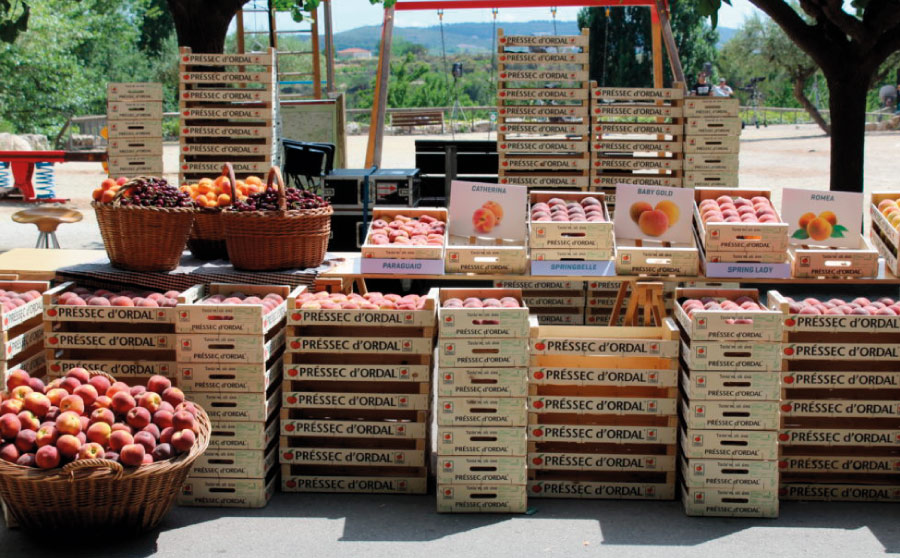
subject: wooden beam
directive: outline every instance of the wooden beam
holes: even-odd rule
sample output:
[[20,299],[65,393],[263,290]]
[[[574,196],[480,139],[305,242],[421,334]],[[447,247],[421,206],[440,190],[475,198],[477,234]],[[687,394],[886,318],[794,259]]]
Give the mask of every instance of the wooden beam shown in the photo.
[[675,42],[668,13],[664,4],[663,0],[655,0],[656,4],[656,11],[660,21],[663,40],[665,43],[669,61],[672,70],[674,81],[680,82],[687,85],[682,65],[681,64],[677,46]]
[[656,7],[651,7],[651,26],[652,46],[653,68],[653,88],[663,88],[663,71],[662,36],[661,25]]
[[560,7],[611,7],[634,6],[654,6],[654,0],[398,0],[394,6],[395,11],[403,11],[448,9],[525,8]]
[[324,0],[323,6],[325,26],[325,53],[326,75],[326,89],[327,93],[331,94],[335,92],[334,72],[334,62],[335,58],[333,36],[333,26],[332,17],[331,0]]
[[245,53],[244,28],[243,14],[243,10],[239,10],[236,15],[237,37],[237,52],[241,54]]
[[374,100],[371,115],[365,166],[370,167],[374,165],[380,166],[381,162],[387,95],[388,81],[390,70],[390,55],[394,22],[394,8],[385,8],[375,85]]
[[318,9],[316,8],[310,13],[311,19],[311,39],[312,63],[314,99],[322,99],[321,73],[320,50],[319,44],[318,21]]

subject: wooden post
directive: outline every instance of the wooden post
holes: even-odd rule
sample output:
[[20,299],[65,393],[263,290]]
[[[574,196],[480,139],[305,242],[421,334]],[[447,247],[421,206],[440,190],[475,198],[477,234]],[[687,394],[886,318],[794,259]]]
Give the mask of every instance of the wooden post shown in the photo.
[[333,28],[331,4],[331,0],[324,0],[323,6],[325,26],[325,52],[326,74],[326,90],[329,95],[335,92],[334,73],[334,62],[335,58],[333,38]]
[[687,86],[687,81],[680,60],[677,46],[675,42],[668,14],[663,4],[662,0],[656,0],[656,9],[662,30],[662,37],[665,43],[669,61],[675,81],[681,82]]
[[237,38],[237,52],[241,54],[245,53],[244,27],[243,16],[243,10],[238,10],[236,16]]
[[388,81],[390,70],[390,54],[394,21],[394,8],[385,8],[375,85],[374,100],[371,115],[366,157],[365,167],[380,166],[381,160]]
[[270,27],[269,32],[270,48],[277,48],[276,12],[275,12],[273,0],[268,0],[267,6],[268,8],[268,14]]
[[653,88],[663,88],[663,70],[662,47],[662,34],[660,20],[657,11],[658,8],[651,7],[651,28],[652,44],[653,66]]
[[313,85],[314,99],[322,99],[321,74],[318,26],[318,9],[316,8],[311,13],[311,35],[312,57]]

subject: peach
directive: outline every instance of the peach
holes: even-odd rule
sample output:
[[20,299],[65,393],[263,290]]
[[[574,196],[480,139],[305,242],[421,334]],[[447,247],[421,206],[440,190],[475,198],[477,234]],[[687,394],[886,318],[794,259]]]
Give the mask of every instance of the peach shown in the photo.
[[495,214],[489,209],[483,207],[476,210],[473,214],[472,219],[472,223],[475,231],[479,233],[486,234],[493,230],[498,223],[498,220]]
[[89,372],[85,369],[81,367],[73,367],[66,373],[66,378],[74,378],[78,380],[80,384],[89,383],[91,377]]
[[194,415],[187,411],[177,411],[173,418],[173,426],[176,431],[186,429],[193,430],[194,426]]
[[485,203],[481,207],[492,212],[495,216],[498,225],[502,220],[504,213],[502,206],[498,203],[494,201],[489,201]]
[[55,444],[55,443],[59,436],[59,432],[54,425],[43,425],[37,432],[35,441],[38,447]]
[[22,401],[24,405],[25,396],[30,393],[33,393],[34,390],[29,386],[25,385],[26,386],[19,386],[13,389],[10,393],[10,397]]
[[57,447],[50,445],[45,445],[47,446],[40,447],[35,454],[35,464],[42,469],[52,469],[59,466],[61,457]]
[[5,461],[12,463],[16,463],[20,456],[20,452],[16,445],[12,443],[7,443],[0,446],[0,460]]
[[669,200],[663,200],[656,204],[655,209],[664,213],[668,219],[668,225],[671,226],[677,222],[680,216],[680,211],[677,205],[673,202]]
[[175,407],[174,412],[176,413],[180,411],[185,411],[189,412],[192,416],[196,418],[198,414],[198,411],[194,404],[188,401],[186,401],[181,403]]
[[89,383],[86,383],[76,388],[72,395],[81,398],[85,408],[90,407],[96,400],[99,395],[98,390],[94,386]]
[[4,415],[9,414],[16,415],[24,409],[24,401],[17,399],[8,399],[0,403],[0,415]]
[[875,315],[894,316],[898,314],[890,307],[879,308],[875,313]]
[[162,430],[160,434],[159,441],[162,444],[166,444],[170,442],[172,437],[176,430],[172,427],[167,427]]
[[123,431],[128,433],[132,435],[134,431],[132,427],[127,424],[123,422],[118,422],[113,424],[111,428],[112,432],[119,431]]
[[833,212],[829,211],[824,211],[818,215],[818,218],[823,219],[829,223],[833,228],[837,223],[837,216]]
[[715,201],[720,205],[727,203],[733,203],[733,198],[727,195],[723,195],[718,197]]
[[35,453],[25,453],[20,455],[19,459],[15,463],[22,466],[32,468],[36,467],[35,460]]
[[60,401],[59,407],[61,412],[71,411],[79,415],[83,414],[85,410],[85,405],[84,401],[80,396],[72,394],[65,397]]
[[38,417],[32,412],[27,410],[24,410],[16,415],[19,420],[21,424],[21,428],[24,429],[34,430],[35,431],[39,429],[41,423]]
[[640,201],[633,203],[629,209],[629,215],[633,222],[638,223],[641,216],[644,212],[653,211],[653,207],[647,202]]
[[138,400],[138,406],[147,410],[152,414],[158,410],[162,400],[160,394],[150,391],[142,394]]
[[88,427],[86,434],[87,440],[101,444],[105,447],[109,442],[109,440],[112,433],[111,426],[105,422],[96,422]]
[[82,445],[82,443],[75,435],[66,434],[61,436],[57,441],[56,446],[62,456],[67,459],[74,459],[77,455]]
[[799,312],[799,314],[807,314],[818,315],[823,313],[817,308],[813,306],[804,306]]
[[108,445],[111,450],[117,452],[121,452],[121,449],[126,446],[134,443],[133,436],[129,433],[122,430],[116,430],[111,433]]
[[122,447],[119,456],[121,463],[128,466],[138,466],[142,464],[146,453],[145,447],[140,444],[131,443]]
[[146,387],[142,385],[136,385],[130,387],[129,393],[137,400],[141,395],[147,391]]
[[21,422],[17,415],[9,414],[4,414],[0,419],[0,437],[10,440],[15,439],[22,428]]
[[151,423],[151,413],[146,408],[140,407],[134,407],[127,412],[126,419],[127,424],[136,430],[139,430]]
[[151,434],[154,438],[154,440],[158,439],[160,435],[160,428],[156,424],[152,423],[142,429],[141,432],[146,432]]
[[20,430],[14,441],[16,447],[20,452],[25,453],[33,451],[36,447],[37,432],[33,430]]
[[806,230],[810,238],[817,241],[827,240],[831,235],[833,228],[829,221],[821,217],[817,217],[809,222],[806,228]]
[[52,405],[50,399],[42,393],[34,392],[27,394],[24,400],[24,409],[29,411],[40,417],[44,417]]
[[119,296],[110,300],[110,304],[113,306],[130,307],[136,306],[135,305],[132,299],[126,296]]
[[806,228],[812,220],[816,218],[815,213],[809,212],[802,214],[798,221],[798,226],[803,229],[807,229]]
[[104,408],[109,409],[111,406],[111,398],[105,395],[100,395],[91,406],[90,410],[92,411],[100,408]]
[[122,391],[115,394],[112,398],[111,408],[117,415],[126,415],[131,409],[135,408],[136,404],[134,397],[129,393]]
[[154,375],[148,380],[147,385],[147,390],[157,393],[161,396],[165,390],[172,386],[170,379],[164,376],[158,375]]
[[638,225],[642,233],[654,237],[660,236],[665,233],[669,226],[669,222],[667,214],[659,210],[649,210],[640,214],[638,221]]
[[185,452],[189,451],[196,441],[196,437],[193,431],[188,429],[183,429],[181,430],[176,430],[172,435],[170,444],[178,452]]
[[58,406],[64,397],[68,396],[69,394],[65,389],[61,388],[54,388],[47,391],[46,395],[51,403],[52,406]]
[[144,431],[140,431],[134,435],[134,443],[143,446],[145,450],[145,452],[149,454],[156,446],[156,439],[151,432]]
[[77,435],[82,430],[80,418],[77,414],[71,411],[67,411],[61,413],[56,420],[55,424],[57,431],[61,434]]
[[11,391],[18,386],[27,386],[30,378],[29,374],[23,370],[15,370],[10,372],[6,382],[7,390]]
[[98,443],[88,443],[81,446],[76,459],[80,460],[91,459],[103,459],[105,451],[103,446]]
[[59,386],[61,388],[65,390],[69,394],[73,394],[75,389],[81,385],[81,382],[76,378],[71,376],[63,379]]
[[154,462],[170,459],[174,456],[174,452],[172,446],[167,443],[163,443],[158,445],[153,449],[151,454],[153,458]]

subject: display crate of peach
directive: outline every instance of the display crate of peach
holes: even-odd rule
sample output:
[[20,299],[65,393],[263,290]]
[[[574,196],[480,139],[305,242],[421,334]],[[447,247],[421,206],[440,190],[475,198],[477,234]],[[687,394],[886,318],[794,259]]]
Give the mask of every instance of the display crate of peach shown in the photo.
[[520,274],[526,271],[528,262],[527,253],[527,247],[523,241],[489,239],[477,237],[470,237],[450,236],[446,247],[445,268],[446,273],[506,274]]
[[533,341],[529,378],[529,485],[529,496],[553,498],[619,498],[672,499],[675,495],[677,404],[677,327],[669,318],[660,327],[540,327]]
[[873,192],[869,209],[871,219],[870,238],[874,246],[880,255],[885,258],[886,266],[894,275],[900,275],[900,264],[898,264],[898,247],[900,247],[900,210],[900,195],[896,192]]
[[707,258],[714,252],[740,252],[750,254],[757,252],[781,252],[786,254],[788,246],[788,225],[782,221],[770,200],[772,192],[765,190],[698,188],[695,192],[695,210],[694,221]]
[[564,249],[589,249],[599,253],[608,253],[607,257],[598,259],[610,259],[614,246],[613,226],[606,207],[603,193],[593,193],[558,191],[533,191],[529,194],[531,207],[529,222],[529,246],[534,258],[535,250]]
[[431,359],[436,315],[437,289],[423,296],[412,295],[311,292],[305,287],[297,287],[288,299],[288,345],[286,354],[279,459],[282,471],[281,488],[286,491],[319,492],[425,493],[428,462],[426,458],[431,390]]
[[782,499],[900,501],[900,478],[896,464],[900,458],[900,378],[897,374],[895,349],[900,340],[900,305],[892,298],[871,299],[864,297],[822,300],[811,298],[799,300],[769,291],[769,306],[783,312],[785,335],[784,370],[782,374],[781,428],[780,437],[782,483]]
[[175,379],[176,347],[175,322],[178,303],[193,301],[192,295],[176,291],[152,292],[133,290],[122,290],[118,287],[90,288],[66,282],[44,293],[44,342],[49,377],[57,377],[76,367],[104,371],[127,383],[141,383],[154,373]]
[[442,273],[446,241],[446,226],[448,215],[446,208],[400,208],[382,207],[372,209],[372,221],[361,249],[362,263],[372,267],[361,270],[367,273],[413,273],[424,265],[427,272]]
[[674,312],[675,318],[690,340],[694,341],[723,340],[780,341],[782,336],[782,313],[778,310],[772,310],[759,300],[758,290],[754,289],[725,289],[683,288],[675,290],[676,304]]
[[483,337],[510,338],[527,337],[529,330],[529,310],[522,298],[522,291],[518,289],[441,289],[439,295],[438,324],[438,333],[442,338],[455,337]]
[[877,277],[879,273],[879,253],[868,239],[859,234],[856,248],[844,248],[822,247],[811,244],[790,247],[789,255],[793,277],[801,278],[862,278]]
[[191,288],[184,293],[185,304],[180,305],[176,313],[176,332],[180,334],[226,334],[249,335],[265,334],[277,326],[281,326],[286,314],[286,300],[290,292],[290,287],[273,285],[250,285],[213,283],[206,286],[200,285]]

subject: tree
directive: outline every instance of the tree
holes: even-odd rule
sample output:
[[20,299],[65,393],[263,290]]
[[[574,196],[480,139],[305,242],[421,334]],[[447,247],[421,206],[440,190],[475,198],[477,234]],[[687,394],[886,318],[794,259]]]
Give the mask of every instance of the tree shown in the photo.
[[[848,13],[840,0],[802,0],[800,4],[801,13],[786,0],[749,0],[784,30],[788,37],[822,69],[829,89],[829,105],[831,117],[831,162],[830,185],[832,190],[863,192],[864,168],[865,115],[868,89],[879,69],[889,56],[900,49],[900,4],[895,0],[854,0],[853,5],[856,10],[854,14]],[[714,19],[723,0],[697,0],[701,13]]]
[[[644,7],[614,7],[609,9],[601,8],[585,8],[578,13],[578,24],[580,28],[590,28],[591,43],[590,60],[590,78],[604,86],[653,87],[653,79],[651,51],[652,46],[650,10]],[[672,4],[671,25],[682,63],[688,73],[700,70],[705,62],[715,62],[717,55],[715,47],[719,34],[708,25],[694,3],[682,1]],[[665,82],[672,83],[672,77],[670,69],[665,65]]]

